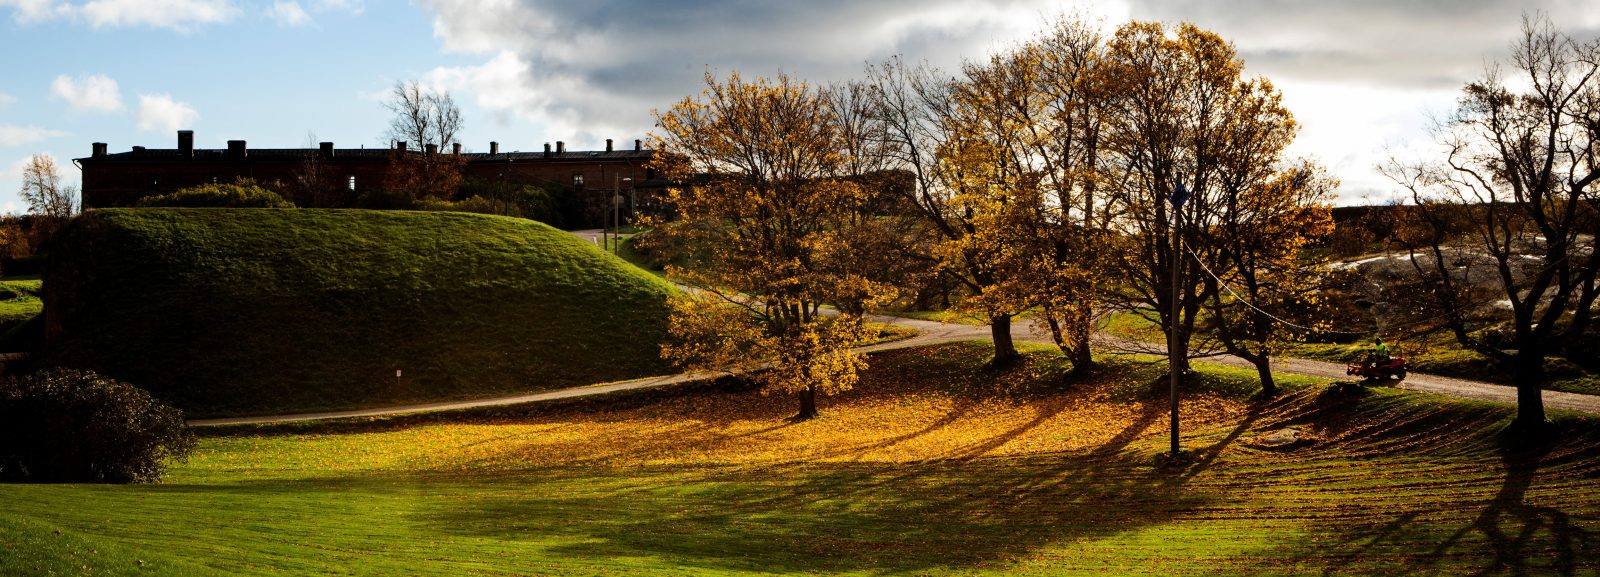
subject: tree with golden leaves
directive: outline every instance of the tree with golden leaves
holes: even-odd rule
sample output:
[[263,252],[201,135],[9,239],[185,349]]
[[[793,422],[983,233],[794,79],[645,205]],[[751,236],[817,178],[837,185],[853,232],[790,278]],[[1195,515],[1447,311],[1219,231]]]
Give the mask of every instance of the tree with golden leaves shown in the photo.
[[908,65],[897,56],[867,69],[867,81],[875,102],[870,114],[880,123],[887,166],[911,175],[912,186],[895,189],[902,197],[900,204],[914,213],[922,227],[905,244],[912,258],[927,262],[928,268],[969,294],[955,305],[989,321],[996,365],[1019,358],[1010,333],[1014,317],[1029,307],[1016,288],[999,253],[1001,248],[994,237],[975,237],[983,226],[979,221],[993,218],[983,212],[993,179],[1005,176],[998,168],[999,151],[993,148],[993,136],[976,133],[977,109],[958,100],[963,82],[927,65]]
[[[709,73],[700,98],[687,98],[657,116],[658,130],[652,136],[657,171],[674,182],[691,184],[669,189],[666,200],[677,209],[677,220],[649,222],[660,231],[659,244],[692,262],[686,266],[668,266],[668,276],[695,289],[673,301],[670,328],[675,341],[663,347],[663,355],[688,370],[743,372],[760,381],[768,392],[800,395],[799,420],[817,416],[816,396],[850,389],[866,362],[850,348],[866,336],[861,314],[888,293],[888,288],[867,278],[853,262],[862,248],[854,245],[870,195],[849,170],[860,163],[848,151],[861,149],[842,124],[836,96],[785,75],[746,82],[737,72],[720,81]],[[824,304],[836,308],[838,314],[824,314]]]
[[1212,235],[1212,242],[1220,247],[1222,270],[1205,272],[1201,280],[1211,297],[1204,303],[1209,331],[1226,352],[1254,364],[1265,396],[1278,392],[1271,370],[1271,359],[1288,345],[1316,332],[1329,330],[1333,324],[1324,316],[1320,293],[1322,282],[1330,273],[1326,259],[1314,257],[1306,250],[1309,243],[1332,234],[1333,222],[1326,196],[1335,184],[1318,165],[1306,162],[1279,170],[1264,182],[1254,182],[1237,191]]
[[1005,229],[1010,252],[1018,260],[1016,276],[1029,293],[1056,346],[1072,361],[1075,372],[1094,366],[1091,338],[1098,318],[1106,311],[1115,283],[1107,277],[1109,228],[1114,208],[1103,196],[1101,181],[1112,175],[1101,170],[1105,96],[1095,90],[1094,75],[1105,49],[1103,36],[1080,19],[1064,18],[1054,21],[1046,31],[992,64],[990,69],[1012,69],[1001,74],[968,73],[972,81],[992,86],[1010,84],[1017,88],[979,90],[992,96],[995,118],[1007,118],[996,129],[1016,134],[1005,139],[1012,151],[1005,162],[1021,181],[1031,184],[1013,201]]
[[[1226,279],[1237,273],[1240,261],[1288,267],[1285,259],[1254,260],[1238,251],[1255,241],[1228,236],[1270,228],[1254,228],[1271,213],[1247,209],[1255,204],[1282,207],[1269,202],[1252,200],[1250,195],[1284,193],[1292,189],[1273,185],[1285,168],[1284,150],[1298,130],[1292,115],[1282,106],[1280,93],[1264,78],[1245,79],[1234,47],[1219,36],[1186,23],[1169,28],[1159,23],[1133,22],[1120,27],[1105,50],[1094,81],[1105,106],[1102,148],[1105,152],[1099,168],[1115,185],[1109,199],[1116,207],[1112,228],[1116,235],[1121,286],[1128,304],[1162,326],[1180,362],[1188,358],[1203,305],[1217,302],[1221,287],[1206,270]],[[1289,221],[1287,229],[1271,229],[1292,237],[1315,235],[1316,227],[1296,228]],[[1177,314],[1173,316],[1172,258],[1179,258]],[[1309,196],[1294,194],[1282,199],[1295,207],[1305,207]],[[1171,201],[1181,184],[1189,194],[1179,209]],[[1260,360],[1263,348],[1248,353]]]

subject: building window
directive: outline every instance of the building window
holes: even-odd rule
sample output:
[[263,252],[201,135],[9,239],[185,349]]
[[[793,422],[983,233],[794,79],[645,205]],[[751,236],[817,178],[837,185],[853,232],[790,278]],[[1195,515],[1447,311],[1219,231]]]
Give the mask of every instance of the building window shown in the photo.
[[573,187],[582,187],[584,184],[584,175],[580,174],[573,174]]
[[353,174],[348,177],[348,187],[350,191],[356,191],[356,178]]

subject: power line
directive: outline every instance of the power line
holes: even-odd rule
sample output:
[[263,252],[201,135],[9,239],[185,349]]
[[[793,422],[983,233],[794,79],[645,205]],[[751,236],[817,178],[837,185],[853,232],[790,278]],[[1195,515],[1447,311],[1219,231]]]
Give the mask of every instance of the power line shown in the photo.
[[1260,314],[1281,324],[1309,332],[1328,334],[1367,335],[1370,331],[1355,331],[1321,330],[1291,322],[1266,311],[1258,307],[1243,297],[1211,270],[1190,247],[1185,246],[1186,251],[1190,254],[1198,265],[1203,270],[1239,302]]

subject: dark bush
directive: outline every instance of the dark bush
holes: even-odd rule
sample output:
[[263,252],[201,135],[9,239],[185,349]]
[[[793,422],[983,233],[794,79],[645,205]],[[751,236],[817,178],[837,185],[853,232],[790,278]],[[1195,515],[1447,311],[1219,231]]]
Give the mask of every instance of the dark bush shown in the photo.
[[94,482],[127,483],[152,482],[158,479],[170,461],[184,459],[196,442],[179,411],[161,403],[144,390],[87,371],[54,369],[0,380],[0,480],[38,482]]
[[513,204],[477,196],[473,196],[462,200],[454,201],[435,199],[421,199],[416,202],[415,209],[425,211],[448,211],[518,217],[524,216],[521,209]]
[[43,343],[44,321],[42,314],[36,314],[23,321],[6,327],[0,331],[0,353],[19,352],[36,352]]
[[242,178],[231,184],[209,184],[182,189],[169,194],[146,197],[139,201],[140,207],[231,208],[295,208],[294,204],[284,199],[281,195],[249,178]]
[[382,189],[370,189],[360,194],[356,200],[355,206],[359,208],[377,210],[414,210],[418,203],[411,193],[405,191]]

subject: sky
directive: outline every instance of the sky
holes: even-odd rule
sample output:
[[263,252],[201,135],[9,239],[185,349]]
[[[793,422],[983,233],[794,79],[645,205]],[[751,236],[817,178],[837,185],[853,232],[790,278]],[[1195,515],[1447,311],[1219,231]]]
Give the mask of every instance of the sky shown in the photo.
[[108,142],[113,153],[136,146],[174,148],[178,129],[193,129],[198,147],[219,148],[238,138],[257,148],[299,147],[330,140],[340,147],[386,146],[383,98],[396,81],[417,80],[452,93],[467,123],[459,137],[468,151],[485,151],[493,140],[504,150],[540,150],[545,142],[565,141],[572,150],[602,148],[607,137],[626,147],[652,129],[654,112],[701,91],[705,72],[771,76],[781,71],[818,84],[858,78],[866,64],[897,55],[951,70],[1032,37],[1053,18],[1069,15],[1097,22],[1107,30],[1131,19],[1195,23],[1235,43],[1248,75],[1271,79],[1302,127],[1290,153],[1316,159],[1341,181],[1335,202],[1342,205],[1388,202],[1400,193],[1375,167],[1391,158],[1418,158],[1431,152],[1430,121],[1448,113],[1462,85],[1508,54],[1524,13],[1543,11],[1559,28],[1580,38],[1600,35],[1600,4],[1595,0],[1122,0],[1110,1],[970,0],[656,0],[0,0],[0,143],[0,213],[26,211],[17,195],[23,166],[34,153],[54,156],[66,183],[76,185],[80,174],[70,159],[88,156],[91,142]]

